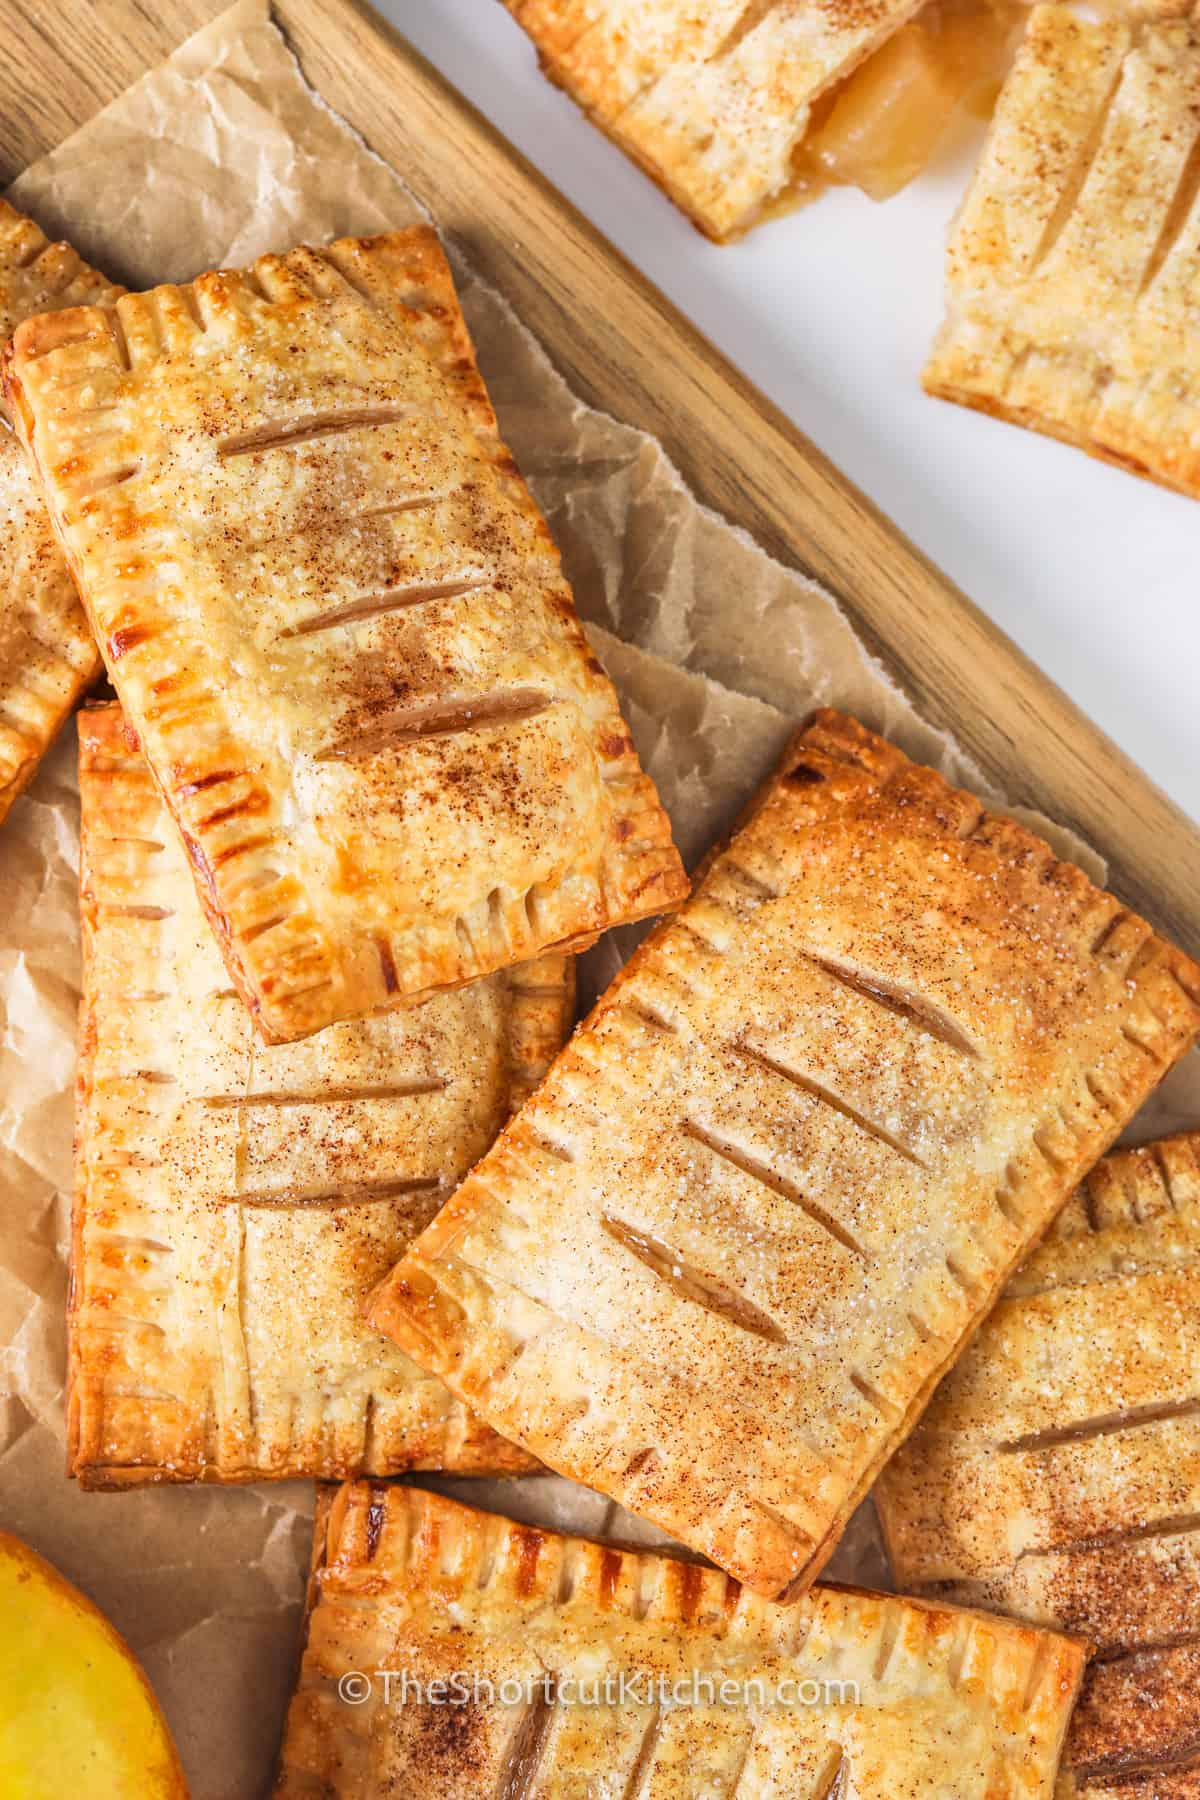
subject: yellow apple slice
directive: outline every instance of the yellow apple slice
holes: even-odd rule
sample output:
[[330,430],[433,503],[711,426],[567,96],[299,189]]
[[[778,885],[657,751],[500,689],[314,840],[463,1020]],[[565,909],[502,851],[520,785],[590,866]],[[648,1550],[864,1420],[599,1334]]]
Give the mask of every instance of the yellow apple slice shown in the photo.
[[110,1800],[186,1800],[187,1789],[171,1736],[145,1675],[126,1643],[90,1601],[21,1540],[0,1530],[0,1794],[7,1800],[50,1800],[61,1795]]

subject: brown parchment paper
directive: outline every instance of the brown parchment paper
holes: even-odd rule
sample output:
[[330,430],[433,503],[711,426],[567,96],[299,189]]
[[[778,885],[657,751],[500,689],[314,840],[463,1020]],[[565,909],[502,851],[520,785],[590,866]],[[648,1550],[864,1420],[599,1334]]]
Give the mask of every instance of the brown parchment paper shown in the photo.
[[[78,952],[78,805],[72,730],[0,834],[0,1516],[88,1591],[140,1653],[173,1725],[196,1800],[240,1800],[267,1787],[293,1668],[313,1493],[306,1483],[83,1495],[65,1478],[62,1403]],[[578,402],[504,302],[456,258],[463,300],[504,430],[555,531],[580,604],[690,863],[730,822],[800,716],[825,701],[853,711],[988,800],[999,801],[955,744],[920,719],[818,585],[768,559],[747,537],[698,505],[654,441]],[[391,228],[422,216],[413,194],[307,87],[261,0],[242,0],[13,185],[10,197],[112,275],[139,287],[294,244]],[[600,1497],[550,1476],[509,1483],[438,1484],[515,1514],[628,1542],[662,1541]],[[1200,1063],[1182,1065],[1134,1126],[1137,1139],[1200,1122]],[[888,1577],[869,1507],[855,1517],[834,1565],[841,1577],[881,1585]],[[630,938],[617,932],[590,954],[583,984],[594,993],[617,968]],[[1102,875],[1099,858],[1071,836],[1037,820],[1065,853]]]

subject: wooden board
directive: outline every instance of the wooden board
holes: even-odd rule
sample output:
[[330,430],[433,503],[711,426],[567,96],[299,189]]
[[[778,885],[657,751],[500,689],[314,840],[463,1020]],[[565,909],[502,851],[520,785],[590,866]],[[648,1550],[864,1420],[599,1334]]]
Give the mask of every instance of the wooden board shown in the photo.
[[[313,85],[421,195],[442,227],[509,298],[583,398],[658,436],[702,500],[751,532],[770,553],[815,575],[840,599],[863,636],[932,721],[947,726],[1007,793],[1073,826],[1108,857],[1115,889],[1191,949],[1200,954],[1200,831],[1132,763],[490,126],[373,12],[352,0],[277,0],[276,15]],[[48,0],[0,0],[5,55],[0,65],[0,180],[50,148],[222,8],[218,0],[100,0],[65,11]]]

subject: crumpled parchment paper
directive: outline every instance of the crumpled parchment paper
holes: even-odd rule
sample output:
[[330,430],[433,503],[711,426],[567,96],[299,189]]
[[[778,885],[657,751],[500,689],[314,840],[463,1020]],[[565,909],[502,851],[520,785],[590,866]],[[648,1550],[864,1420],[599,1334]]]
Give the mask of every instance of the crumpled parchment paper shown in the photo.
[[[313,1493],[308,1484],[84,1494],[65,1478],[62,1403],[78,952],[78,808],[72,729],[0,834],[0,1260],[0,1524],[28,1538],[94,1598],[142,1656],[175,1731],[196,1800],[239,1800],[267,1786],[293,1670]],[[798,719],[820,702],[847,708],[992,801],[998,798],[950,740],[923,722],[860,643],[829,595],[695,502],[655,441],[578,402],[502,298],[455,258],[464,303],[503,428],[554,529],[579,601],[690,863],[733,818]],[[135,287],[188,278],[208,266],[242,263],[271,248],[393,228],[423,215],[406,186],[308,89],[263,0],[242,0],[14,184],[10,197],[108,272]],[[550,1476],[509,1483],[438,1484],[545,1523],[645,1543],[658,1536],[595,1495]],[[1136,1123],[1136,1138],[1200,1123],[1200,1064],[1190,1058]],[[887,1580],[871,1512],[862,1508],[838,1552],[834,1573],[869,1584]],[[627,953],[629,934],[616,933],[588,956],[583,985],[597,992]],[[1039,821],[1066,853],[1100,875],[1100,860],[1076,839]]]

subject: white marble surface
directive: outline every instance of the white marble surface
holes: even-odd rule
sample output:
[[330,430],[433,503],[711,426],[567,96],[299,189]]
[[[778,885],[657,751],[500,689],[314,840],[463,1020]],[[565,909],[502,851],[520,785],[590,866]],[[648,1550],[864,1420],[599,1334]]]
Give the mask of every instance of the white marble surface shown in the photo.
[[710,247],[538,72],[527,40],[495,0],[375,0],[381,11],[857,483],[1193,817],[1200,818],[1200,600],[1197,594],[1200,507],[1047,440],[923,396],[916,377],[940,314],[942,246],[948,221],[966,183],[979,135],[967,133],[935,170],[883,207],[849,191],[834,193],[729,248]]

